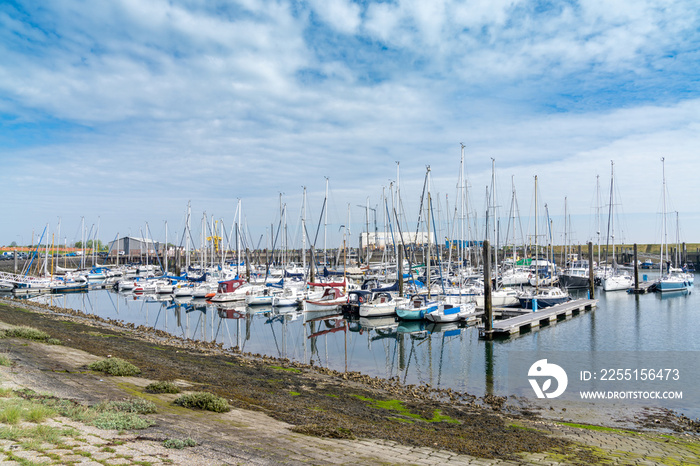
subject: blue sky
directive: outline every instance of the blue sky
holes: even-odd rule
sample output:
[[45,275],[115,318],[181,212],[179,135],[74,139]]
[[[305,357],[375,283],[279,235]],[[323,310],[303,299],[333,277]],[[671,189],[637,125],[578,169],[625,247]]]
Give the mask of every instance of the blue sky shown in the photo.
[[366,198],[376,207],[384,187],[396,179],[396,161],[400,162],[401,196],[411,223],[415,223],[426,165],[431,165],[433,193],[443,203],[447,194],[454,209],[461,143],[466,144],[466,166],[473,210],[483,218],[485,188],[491,181],[491,158],[496,161],[498,195],[503,215],[507,215],[513,178],[522,215],[531,213],[535,174],[539,180],[540,199],[563,231],[564,197],[572,216],[574,241],[593,240],[596,175],[600,176],[603,201],[607,202],[611,159],[615,164],[624,239],[629,242],[660,242],[661,157],[665,157],[671,210],[679,212],[683,240],[699,241],[700,63],[700,11],[694,1],[416,1],[356,2],[345,0],[277,1],[117,0],[110,2],[59,0],[50,2],[1,2],[0,9],[0,153],[4,221],[0,223],[0,244],[29,242],[32,233],[48,223],[53,233],[61,218],[61,242],[79,240],[81,217],[88,226],[100,224],[100,238],[106,242],[118,234],[139,236],[147,221],[154,236],[164,235],[164,223],[168,220],[170,241],[181,235],[187,202],[191,201],[194,232],[204,211],[230,226],[240,197],[246,222],[255,243],[278,218],[279,192],[287,205],[290,228],[298,224],[303,186],[307,186],[310,223],[316,223],[323,203],[326,176],[330,181],[329,219],[336,243],[350,203],[354,234],[362,228]]

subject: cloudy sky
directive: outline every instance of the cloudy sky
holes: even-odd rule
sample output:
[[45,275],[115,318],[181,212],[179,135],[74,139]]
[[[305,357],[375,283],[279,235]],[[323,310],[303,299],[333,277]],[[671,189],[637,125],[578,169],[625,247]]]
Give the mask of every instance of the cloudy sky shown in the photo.
[[381,212],[381,191],[399,176],[407,218],[415,225],[426,166],[431,165],[432,191],[444,211],[454,208],[460,161],[460,143],[464,143],[471,209],[483,218],[486,191],[495,159],[498,204],[507,216],[514,181],[522,216],[533,210],[534,175],[538,175],[540,210],[546,202],[560,236],[565,197],[572,217],[574,241],[595,240],[596,177],[600,175],[601,199],[608,204],[611,163],[614,159],[622,238],[629,242],[659,242],[664,156],[670,211],[679,211],[682,240],[699,242],[700,108],[700,12],[695,1],[669,0],[564,1],[472,0],[461,1],[239,0],[115,0],[108,2],[65,0],[42,2],[6,0],[0,4],[0,192],[3,198],[0,244],[29,243],[33,232],[61,224],[61,242],[80,240],[81,217],[89,228],[100,223],[100,238],[107,242],[117,234],[139,236],[148,221],[152,236],[162,240],[167,220],[171,243],[182,233],[188,200],[191,204],[196,242],[203,212],[231,225],[239,198],[254,243],[279,221],[279,196],[287,204],[290,229],[299,222],[303,186],[307,186],[310,230],[314,230],[324,200],[325,176],[330,180],[329,228],[337,234],[350,206],[353,235],[363,228],[366,199]]

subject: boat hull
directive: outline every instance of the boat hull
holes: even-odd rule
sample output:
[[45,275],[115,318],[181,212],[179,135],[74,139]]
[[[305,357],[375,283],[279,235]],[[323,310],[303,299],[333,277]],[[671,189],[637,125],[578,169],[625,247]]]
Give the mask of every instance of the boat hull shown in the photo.
[[569,297],[535,298],[525,298],[521,297],[519,300],[522,308],[527,309],[533,309],[533,299],[536,299],[537,303],[537,308],[540,309],[564,303],[569,301],[571,299]]
[[388,302],[375,304],[361,304],[359,307],[359,313],[360,317],[375,317],[395,315],[396,311],[396,303],[392,301]]

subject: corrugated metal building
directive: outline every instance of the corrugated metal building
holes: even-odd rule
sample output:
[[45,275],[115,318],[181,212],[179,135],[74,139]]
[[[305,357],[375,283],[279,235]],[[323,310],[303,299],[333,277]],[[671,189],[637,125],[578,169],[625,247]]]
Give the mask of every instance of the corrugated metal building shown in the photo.
[[153,255],[157,252],[162,252],[163,244],[159,242],[155,242],[147,238],[123,237],[108,243],[110,256],[123,255],[131,257],[135,257],[148,254]]

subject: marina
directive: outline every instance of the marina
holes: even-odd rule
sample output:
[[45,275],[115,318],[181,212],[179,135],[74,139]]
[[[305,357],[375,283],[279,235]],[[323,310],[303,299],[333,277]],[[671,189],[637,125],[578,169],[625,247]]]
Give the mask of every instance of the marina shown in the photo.
[[[700,347],[693,330],[700,322],[696,309],[700,304],[696,293],[661,294],[599,293],[594,301],[586,298],[587,292],[573,294],[574,301],[534,312],[515,308],[494,308],[494,331],[507,337],[483,341],[483,310],[479,310],[466,321],[447,323],[401,320],[395,316],[357,317],[335,309],[306,311],[298,307],[246,306],[245,302],[214,303],[189,297],[178,298],[168,294],[121,292],[94,284],[89,293],[49,294],[27,298],[32,301],[74,309],[85,313],[160,330],[179,338],[211,342],[246,352],[271,356],[341,371],[355,371],[388,379],[397,378],[403,383],[455,389],[480,396],[486,394],[532,397],[529,387],[509,379],[509,368],[520,355],[527,354],[530,359],[542,351],[554,353],[567,360],[578,354],[601,355],[611,352],[673,352],[693,358],[700,352]],[[700,411],[688,398],[688,402],[674,403],[671,407],[691,416],[699,416]],[[684,374],[686,381],[698,379],[694,374]]]
[[[524,312],[516,316],[499,320],[494,322],[492,328],[492,332],[496,334],[505,334],[509,336],[524,333],[541,326],[551,325],[561,320],[565,320],[580,313],[593,310],[597,304],[597,300],[583,299],[578,299],[570,302],[555,305],[541,310],[530,312]],[[483,328],[480,328],[480,339],[486,336]]]
[[[700,268],[700,185],[697,181],[700,140],[700,11],[694,2],[508,2],[375,0],[199,2],[186,1],[30,2],[20,0],[0,3],[2,63],[3,220],[0,224],[0,334],[6,462],[177,464],[700,464],[700,300],[693,281]],[[110,424],[101,435],[71,433],[74,424],[99,429],[73,402],[106,419],[107,409],[131,419],[130,400],[154,402],[140,435],[129,425]],[[137,376],[103,375],[93,368],[110,364],[137,366]],[[34,441],[68,415],[72,422],[55,441]],[[218,412],[189,411],[190,399],[202,400]],[[38,404],[60,408],[35,424]]]

